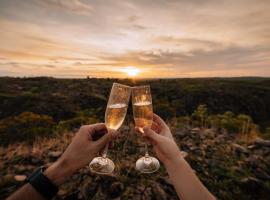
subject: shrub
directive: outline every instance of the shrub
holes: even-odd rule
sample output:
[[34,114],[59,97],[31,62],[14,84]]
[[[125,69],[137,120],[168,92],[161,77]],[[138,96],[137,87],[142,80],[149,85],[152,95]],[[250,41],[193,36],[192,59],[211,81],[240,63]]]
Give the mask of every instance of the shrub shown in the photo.
[[201,104],[199,105],[198,105],[197,109],[193,112],[191,116],[192,116],[193,119],[198,121],[200,125],[198,125],[202,128],[206,126],[207,113],[208,112],[207,110],[207,106],[205,104]]
[[96,123],[98,121],[97,119],[92,117],[79,116],[68,120],[60,121],[57,126],[56,128],[56,132],[58,133],[62,133],[66,131],[74,131],[79,128],[80,128],[81,125],[84,125]]
[[50,135],[53,133],[54,123],[52,117],[45,115],[41,115],[30,112],[24,112],[19,115],[14,117],[10,117],[0,120],[0,144],[5,145],[7,145],[14,142],[19,142],[23,141],[28,142],[33,142],[36,138]]
[[267,127],[264,133],[261,134],[261,137],[264,139],[270,140],[270,127]]

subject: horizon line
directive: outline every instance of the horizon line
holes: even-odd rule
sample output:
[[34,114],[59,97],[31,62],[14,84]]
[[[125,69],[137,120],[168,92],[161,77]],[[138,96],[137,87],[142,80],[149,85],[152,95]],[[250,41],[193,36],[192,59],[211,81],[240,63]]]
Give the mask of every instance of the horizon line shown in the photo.
[[202,77],[171,77],[149,78],[142,78],[136,77],[138,78],[122,77],[124,78],[116,77],[93,77],[89,76],[81,77],[66,77],[48,76],[1,76],[0,74],[0,78],[18,78],[23,79],[40,78],[44,78],[63,79],[110,79],[131,80],[149,80],[168,79],[220,79],[218,78],[223,79],[242,78],[266,78],[266,79],[270,78],[270,76],[229,76],[212,76],[206,77],[208,76]]

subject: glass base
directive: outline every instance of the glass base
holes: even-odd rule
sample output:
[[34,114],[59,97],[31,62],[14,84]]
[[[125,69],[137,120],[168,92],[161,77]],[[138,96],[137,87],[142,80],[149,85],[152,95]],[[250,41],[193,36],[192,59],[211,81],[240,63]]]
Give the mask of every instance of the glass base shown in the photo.
[[113,161],[108,158],[100,157],[96,157],[90,162],[89,167],[91,172],[99,174],[111,174],[114,170],[115,166],[113,162]]
[[158,170],[160,166],[160,164],[158,160],[154,157],[149,156],[145,156],[143,157],[142,157],[136,161],[136,170],[140,171],[142,173],[152,173]]

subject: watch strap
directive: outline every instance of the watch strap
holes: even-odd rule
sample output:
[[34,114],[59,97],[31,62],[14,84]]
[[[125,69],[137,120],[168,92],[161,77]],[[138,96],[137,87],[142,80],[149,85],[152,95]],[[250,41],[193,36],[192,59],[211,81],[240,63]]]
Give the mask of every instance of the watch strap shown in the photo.
[[27,178],[27,180],[36,190],[37,191],[44,197],[48,199],[50,199],[56,195],[58,191],[58,187],[54,184],[52,183],[50,179],[43,174],[45,167],[40,167],[32,174]]

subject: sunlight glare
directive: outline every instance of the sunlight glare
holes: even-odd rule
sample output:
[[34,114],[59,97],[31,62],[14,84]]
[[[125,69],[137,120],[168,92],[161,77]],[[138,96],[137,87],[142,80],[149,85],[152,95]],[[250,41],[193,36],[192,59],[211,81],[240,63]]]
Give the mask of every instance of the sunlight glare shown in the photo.
[[134,77],[137,76],[140,72],[141,71],[137,68],[133,66],[128,66],[130,67],[126,67],[123,71],[130,77]]

